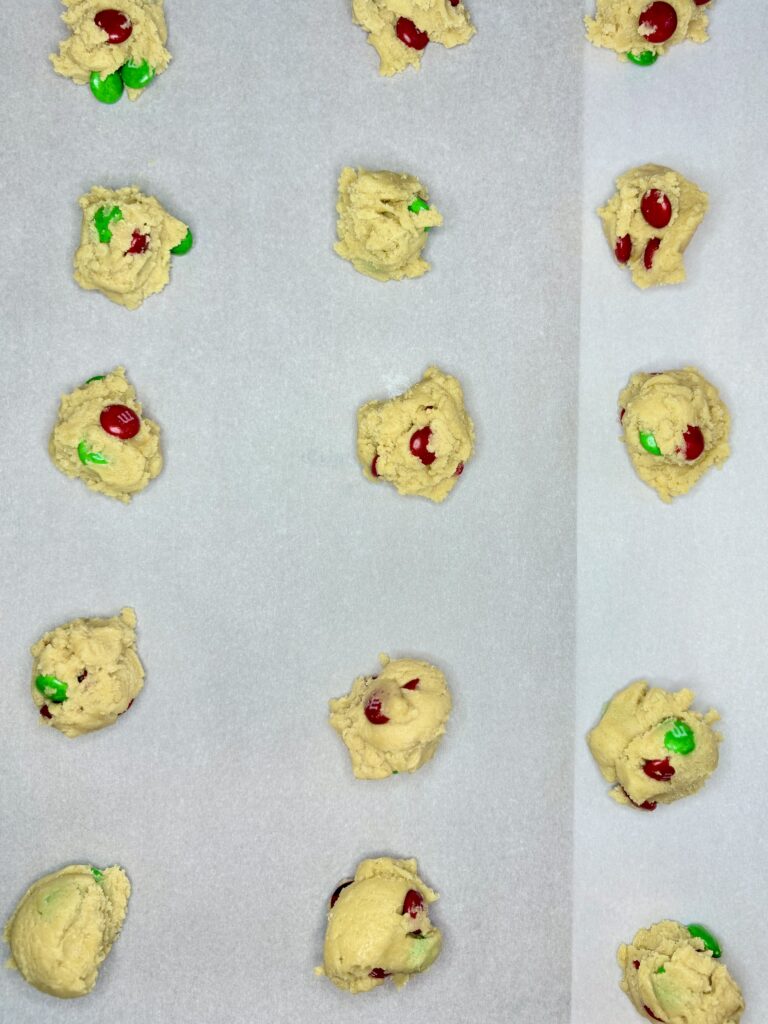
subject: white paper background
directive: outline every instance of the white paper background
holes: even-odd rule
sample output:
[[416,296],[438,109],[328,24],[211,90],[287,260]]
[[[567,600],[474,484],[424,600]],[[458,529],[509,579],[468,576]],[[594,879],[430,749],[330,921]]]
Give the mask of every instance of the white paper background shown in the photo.
[[[711,42],[704,47],[680,46],[650,69],[620,66],[604,52],[586,49],[578,508],[578,627],[574,895],[573,1021],[577,1024],[638,1020],[618,988],[614,949],[640,928],[665,917],[707,923],[723,945],[723,959],[743,987],[747,1003],[744,1024],[768,1020],[762,949],[766,905],[764,871],[767,835],[762,812],[766,778],[765,631],[768,481],[764,458],[766,353],[765,316],[768,289],[761,246],[768,222],[765,171],[768,149],[764,126],[767,81],[764,48],[768,24],[766,5],[722,2],[711,11]],[[721,767],[700,796],[677,805],[642,814],[614,806],[583,741],[609,694],[642,676],[671,687],[692,686],[702,707],[715,706],[723,715]],[[616,396],[632,372],[693,364],[718,386],[733,415],[732,456],[722,471],[710,474],[688,497],[667,508],[633,474],[618,436]],[[610,260],[595,209],[610,196],[615,175],[647,160],[673,166],[711,194],[711,209],[686,255],[688,283],[641,294]]]
[[[174,64],[139,103],[108,108],[52,73],[45,57],[62,36],[57,2],[45,1],[6,20],[2,84],[7,113],[0,168],[7,189],[0,256],[3,287],[0,534],[5,592],[0,627],[2,810],[0,912],[5,918],[32,879],[67,862],[122,863],[135,885],[126,925],[92,996],[70,1005],[45,997],[8,972],[0,976],[0,1020],[101,1022],[400,1021],[404,1015],[451,1021],[566,1021],[569,1013],[576,492],[576,424],[581,230],[581,24],[567,0],[525,6],[473,0],[478,38],[453,53],[431,46],[422,72],[384,82],[345,1],[167,2]],[[446,933],[445,952],[434,969],[399,994],[389,986],[356,1000],[311,974],[321,955],[325,900],[361,857],[381,853],[418,857],[425,878],[443,894],[434,916]],[[362,401],[402,389],[434,361],[461,377],[478,432],[478,452],[448,503],[437,508],[364,482],[354,456],[355,409]],[[326,701],[373,667],[381,650],[432,657],[449,673],[457,708],[436,761],[416,775],[368,785],[352,779],[345,751],[325,721]],[[147,688],[118,727],[73,742],[39,727],[28,694],[31,643],[45,630],[75,615],[113,613],[124,603],[136,607]],[[167,469],[128,509],[58,475],[44,452],[60,392],[123,362],[149,412],[164,428]],[[172,286],[132,314],[76,287],[69,270],[80,227],[76,198],[93,184],[139,185],[192,225],[198,245],[174,264]],[[333,255],[335,181],[342,165],[358,163],[419,173],[447,221],[428,244],[434,270],[420,281],[386,286],[364,279]],[[611,934],[608,952],[635,920],[630,913]],[[604,60],[607,81],[627,73]]]

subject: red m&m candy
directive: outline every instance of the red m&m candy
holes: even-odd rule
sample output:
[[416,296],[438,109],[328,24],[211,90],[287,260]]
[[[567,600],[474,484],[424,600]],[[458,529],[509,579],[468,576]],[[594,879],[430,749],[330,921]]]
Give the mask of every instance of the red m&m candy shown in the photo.
[[431,429],[426,426],[414,432],[410,439],[409,444],[411,453],[427,466],[431,465],[437,457],[435,453],[429,450],[427,446],[432,434]]
[[632,244],[630,235],[626,234],[616,240],[615,249],[615,254],[617,261],[623,264],[628,262],[630,258],[632,250]]
[[669,224],[672,214],[671,202],[666,194],[657,189],[651,189],[644,194],[641,201],[641,213],[648,224],[657,229],[663,229]]
[[395,27],[397,38],[407,46],[416,50],[423,50],[429,42],[429,37],[427,33],[419,30],[412,20],[400,16]]
[[97,26],[107,34],[107,42],[111,44],[119,44],[124,42],[132,35],[132,24],[128,15],[121,11],[114,9],[106,9],[97,12],[93,19]]
[[124,405],[116,404],[105,407],[100,414],[100,425],[105,432],[122,440],[127,440],[137,435],[141,428],[141,421],[138,415],[131,409]]
[[648,42],[659,44],[664,43],[672,37],[677,27],[677,14],[674,7],[663,0],[656,0],[640,14],[639,23],[641,34]]

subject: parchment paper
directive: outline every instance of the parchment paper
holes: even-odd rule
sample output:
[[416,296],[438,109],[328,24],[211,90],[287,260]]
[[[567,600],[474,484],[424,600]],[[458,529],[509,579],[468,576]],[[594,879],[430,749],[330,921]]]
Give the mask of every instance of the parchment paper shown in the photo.
[[[46,57],[64,35],[55,0],[7,16],[2,77],[6,114],[0,169],[6,188],[1,253],[3,357],[0,531],[4,593],[0,630],[2,800],[0,912],[5,919],[34,878],[71,861],[124,864],[135,887],[125,927],[91,996],[70,1005],[45,997],[9,971],[0,977],[0,1019],[10,1023],[187,1022],[467,1020],[565,1022],[569,1015],[576,547],[576,423],[580,277],[582,32],[579,13],[565,0],[524,5],[472,0],[477,39],[453,52],[430,46],[422,72],[384,81],[345,1],[166,2],[174,64],[138,103],[105,107],[52,72]],[[445,932],[445,952],[435,967],[399,994],[390,986],[354,999],[311,973],[321,957],[326,899],[361,858],[382,853],[417,857],[425,879],[443,895],[434,916]],[[461,377],[478,433],[478,454],[443,508],[365,482],[354,455],[355,410],[362,401],[402,390],[433,361]],[[345,750],[326,722],[326,702],[375,666],[379,651],[428,657],[446,669],[456,702],[448,736],[433,763],[415,776],[368,784],[353,780]],[[74,616],[114,614],[124,603],[136,607],[147,688],[116,727],[73,741],[39,727],[29,694],[30,645],[46,630]],[[149,413],[163,426],[167,463],[163,475],[127,509],[57,474],[45,452],[60,392],[123,363]],[[141,186],[193,227],[197,246],[174,264],[171,287],[132,314],[73,284],[70,262],[80,233],[77,197],[94,184]],[[385,285],[362,278],[332,253],[336,177],[346,163],[413,171],[426,183],[447,224],[428,243],[433,272],[417,282]],[[623,70],[603,60],[605,79],[618,80]]]

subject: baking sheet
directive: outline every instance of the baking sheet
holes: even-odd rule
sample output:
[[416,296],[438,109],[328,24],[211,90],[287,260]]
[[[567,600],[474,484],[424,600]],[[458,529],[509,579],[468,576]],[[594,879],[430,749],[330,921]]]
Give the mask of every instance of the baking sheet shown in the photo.
[[[768,478],[763,450],[766,372],[765,317],[768,289],[760,248],[768,217],[764,177],[768,146],[762,126],[767,84],[763,47],[768,25],[765,4],[716,3],[711,12],[711,43],[680,46],[650,69],[619,66],[606,51],[585,50],[584,162],[578,500],[578,634],[574,829],[573,1022],[637,1020],[617,984],[619,972],[612,955],[620,941],[629,941],[636,929],[666,917],[707,923],[723,946],[723,960],[742,985],[747,1005],[743,1024],[768,1020],[768,1004],[759,941],[766,913],[764,874],[767,835],[762,810],[766,775],[765,630]],[[721,767],[698,797],[647,815],[615,807],[582,739],[608,697],[631,680],[645,677],[668,687],[691,686],[703,708],[714,706],[722,713]],[[721,472],[710,473],[689,496],[667,508],[633,474],[618,436],[616,398],[632,372],[695,365],[718,386],[733,415],[732,456]],[[595,209],[611,195],[614,176],[649,160],[678,169],[711,194],[711,208],[686,254],[688,280],[683,286],[640,293],[610,260]]]
[[[576,387],[579,350],[582,26],[567,0],[525,6],[473,0],[478,37],[452,52],[431,46],[421,72],[385,81],[345,2],[166,2],[174,64],[138,104],[107,108],[52,72],[45,57],[62,36],[57,2],[44,0],[34,15],[7,19],[2,80],[7,113],[0,167],[7,190],[0,261],[3,286],[3,400],[0,404],[0,538],[5,594],[0,621],[2,803],[0,912],[5,918],[32,879],[69,861],[124,864],[135,887],[126,924],[91,996],[72,1005],[47,998],[9,972],[0,976],[0,1020],[150,1022],[397,1021],[417,1007],[424,1019],[539,1022],[568,1020],[576,569]],[[442,893],[434,915],[447,940],[439,963],[400,994],[387,985],[363,999],[353,999],[311,973],[321,956],[325,900],[360,858],[381,853],[417,857],[425,879]],[[364,400],[400,391],[433,362],[460,376],[478,432],[478,453],[445,506],[435,507],[365,483],[354,457],[355,408]],[[344,749],[326,722],[326,701],[375,666],[379,651],[428,657],[446,668],[456,708],[438,758],[415,776],[370,785],[353,780]],[[39,727],[28,696],[29,646],[43,631],[76,615],[111,614],[126,603],[136,607],[147,688],[119,726],[74,742]],[[57,474],[44,452],[60,393],[117,364],[124,364],[147,410],[163,426],[167,461],[163,475],[127,509]],[[80,228],[77,197],[93,184],[142,186],[193,227],[198,244],[174,265],[171,287],[132,314],[76,287],[69,271]],[[333,254],[335,181],[346,162],[420,174],[447,223],[429,242],[433,272],[419,281],[387,286],[362,278]]]

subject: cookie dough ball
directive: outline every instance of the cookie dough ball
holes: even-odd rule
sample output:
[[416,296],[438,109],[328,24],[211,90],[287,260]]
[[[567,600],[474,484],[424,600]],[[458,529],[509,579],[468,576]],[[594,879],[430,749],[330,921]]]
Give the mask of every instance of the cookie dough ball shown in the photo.
[[124,368],[119,367],[104,376],[93,377],[72,392],[62,396],[57,419],[49,443],[49,452],[54,465],[67,476],[80,479],[91,489],[128,503],[134,494],[143,490],[161,471],[163,462],[160,446],[160,428],[156,423],[142,415],[142,407],[131,384],[126,380]]
[[125,87],[131,100],[136,100],[155,76],[166,71],[172,55],[166,50],[167,31],[162,0],[118,0],[119,8],[109,7],[109,0],[61,0],[67,9],[62,18],[72,34],[60,44],[59,54],[50,54],[55,72],[80,84],[89,83],[94,96],[102,102],[113,103],[119,99]]
[[619,412],[623,433],[622,437],[634,468],[641,480],[656,490],[660,498],[666,502],[689,491],[712,466],[722,467],[730,453],[728,442],[730,427],[730,416],[715,387],[693,368],[688,367],[683,370],[634,374],[619,396]]
[[462,389],[457,379],[432,366],[428,369],[421,380],[401,395],[388,400],[368,402],[358,410],[357,453],[366,478],[374,482],[383,480],[393,484],[400,494],[423,496],[435,502],[443,501],[456,484],[474,450],[474,425],[465,408]]
[[80,245],[74,257],[74,276],[77,283],[86,290],[97,290],[112,301],[129,309],[137,309],[148,296],[161,291],[169,283],[171,254],[180,255],[188,251],[192,243],[192,235],[187,225],[168,214],[154,197],[144,196],[135,186],[112,190],[96,186],[78,200],[83,214]]
[[430,41],[437,42],[449,48],[469,42],[476,30],[471,23],[468,9],[460,0],[352,0],[353,20],[368,33],[368,41],[376,50],[380,59],[380,73],[385,76],[391,76],[403,70],[409,65],[419,67],[422,53]]
[[337,987],[353,993],[367,992],[391,977],[398,988],[406,984],[410,976],[430,968],[442,949],[442,934],[429,922],[428,907],[439,898],[417,875],[416,859],[400,860],[384,857],[361,861],[352,881],[340,885],[331,897],[324,948],[324,962],[318,973],[326,975]]
[[31,687],[33,700],[40,710],[41,722],[57,729],[72,738],[112,725],[130,706],[143,687],[144,671],[136,649],[136,616],[131,608],[123,608],[119,615],[111,618],[75,619],[45,634],[31,649],[34,662]]
[[124,921],[131,889],[130,883],[122,868],[114,866],[102,871],[87,865],[70,865],[35,882],[22,898],[5,928],[4,939],[10,945],[11,955],[8,965],[17,969],[29,984],[43,992],[61,998],[77,998],[88,994],[96,983],[99,967],[108,955]]
[[672,169],[659,165],[647,164],[631,170],[617,179],[617,191],[611,200],[597,211],[602,221],[605,235],[618,263],[630,269],[633,282],[642,289],[657,285],[677,284],[686,279],[683,254],[708,209],[708,195]]
[[620,985],[644,1019],[659,1021],[665,1024],[738,1024],[744,1009],[744,1002],[740,989],[725,966],[719,963],[720,948],[713,936],[700,925],[684,926],[677,922],[667,920],[638,931],[631,944],[619,947],[618,961],[623,973]]
[[378,675],[357,677],[348,695],[330,701],[330,723],[339,734],[348,748],[355,777],[363,779],[381,779],[400,772],[414,772],[432,758],[445,731],[451,708],[451,698],[443,672],[425,661],[409,659],[390,660],[386,655],[381,655],[382,670]]
[[588,735],[588,744],[604,778],[615,785],[610,795],[619,803],[633,804],[646,810],[654,810],[658,803],[668,804],[699,791],[717,766],[721,736],[711,728],[720,715],[712,709],[703,715],[690,709],[695,695],[688,689],[672,692],[656,688],[641,680],[631,684],[614,696],[606,707],[599,723]]
[[381,281],[398,280],[418,277],[430,270],[430,264],[420,257],[431,227],[443,225],[442,216],[427,202],[428,192],[416,177],[389,171],[369,171],[347,167],[341,173],[338,184],[339,200],[336,208],[339,215],[337,230],[339,240],[334,247],[336,253],[353,264],[360,273]]
[[664,54],[669,47],[689,39],[698,43],[707,42],[708,17],[704,9],[710,6],[709,0],[615,0],[597,0],[595,18],[584,17],[588,38],[594,45],[614,50],[624,60],[646,66],[654,63],[660,54]]

